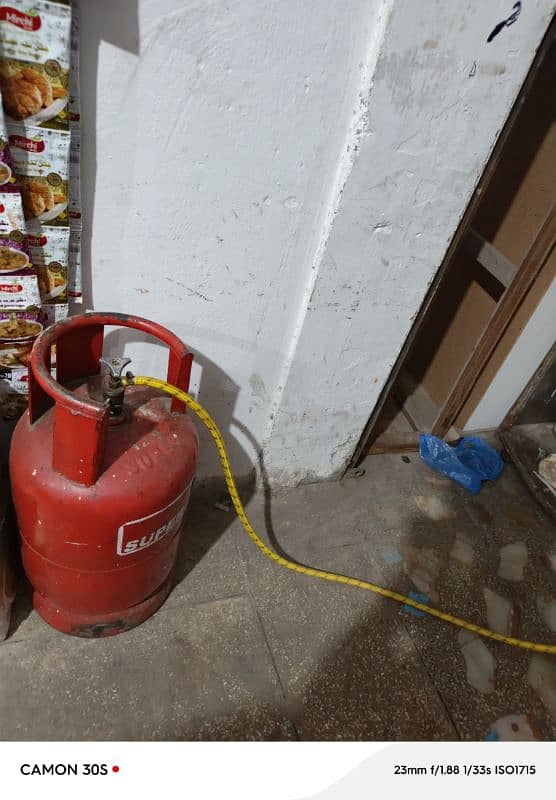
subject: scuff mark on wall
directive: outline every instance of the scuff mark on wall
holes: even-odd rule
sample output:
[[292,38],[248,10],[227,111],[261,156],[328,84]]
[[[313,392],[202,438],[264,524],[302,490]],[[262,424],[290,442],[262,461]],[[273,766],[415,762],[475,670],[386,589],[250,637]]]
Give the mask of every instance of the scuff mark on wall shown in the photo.
[[268,402],[269,398],[266,389],[265,384],[262,378],[259,374],[255,373],[249,377],[249,382],[251,389],[251,394],[254,404],[259,406],[264,405]]
[[499,33],[505,28],[515,23],[520,15],[522,3],[518,0],[512,7],[512,12],[505,18],[498,22],[488,35],[487,40],[488,43],[492,42]]
[[213,300],[205,295],[201,292],[197,290],[187,286],[182,282],[172,278],[166,276],[166,281],[173,283],[183,289],[188,297],[198,297],[206,302],[213,302]]

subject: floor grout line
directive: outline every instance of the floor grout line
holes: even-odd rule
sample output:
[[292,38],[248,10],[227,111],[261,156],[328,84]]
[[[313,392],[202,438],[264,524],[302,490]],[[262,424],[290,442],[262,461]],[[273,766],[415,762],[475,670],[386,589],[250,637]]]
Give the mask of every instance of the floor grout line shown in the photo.
[[411,631],[404,620],[401,620],[402,626],[407,634],[412,647],[422,668],[422,672],[426,676],[439,700],[445,712],[446,716],[454,731],[459,741],[461,741],[462,737],[448,706],[440,690],[437,686],[431,673],[428,669],[426,663],[421,654],[412,635]]
[[284,704],[284,709],[286,717],[292,726],[297,740],[300,741],[301,737],[297,725],[290,715],[288,707],[288,697],[286,691],[274,654],[273,650],[257,605],[256,598],[251,588],[247,568],[247,564],[243,557],[239,545],[235,539],[234,544],[242,565],[248,590],[248,595],[259,624],[269,655],[270,660],[278,683]]

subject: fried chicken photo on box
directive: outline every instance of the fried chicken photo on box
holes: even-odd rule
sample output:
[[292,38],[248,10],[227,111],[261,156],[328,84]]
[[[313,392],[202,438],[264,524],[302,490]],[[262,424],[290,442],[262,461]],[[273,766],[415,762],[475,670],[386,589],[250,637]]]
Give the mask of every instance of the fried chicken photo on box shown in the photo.
[[25,220],[34,218],[47,211],[51,210],[55,203],[54,194],[47,182],[40,178],[38,179],[30,179],[23,182],[21,187],[22,199]]
[[37,86],[25,80],[20,73],[15,73],[17,75],[6,78],[2,76],[0,86],[2,93],[4,108],[11,117],[18,120],[22,120],[37,113],[42,107],[42,96]]
[[42,103],[42,107],[47,107],[51,105],[53,101],[53,93],[51,84],[44,74],[30,68],[25,68],[21,70],[21,74],[27,83],[37,88],[41,96]]
[[67,279],[63,274],[56,272],[50,272],[50,270],[43,265],[38,265],[37,268],[39,290],[42,298],[47,298],[50,294],[61,286],[67,284]]
[[64,202],[66,198],[64,194],[55,192],[45,178],[33,178],[23,179],[21,185],[22,202],[23,206],[24,216],[26,220],[33,219],[50,210],[58,203]]
[[52,86],[47,77],[40,71],[27,67],[17,70],[4,66],[0,70],[0,86],[2,93],[4,107],[7,113],[14,119],[23,120],[37,113],[43,108],[49,107],[54,100],[65,95],[65,90],[59,86]]

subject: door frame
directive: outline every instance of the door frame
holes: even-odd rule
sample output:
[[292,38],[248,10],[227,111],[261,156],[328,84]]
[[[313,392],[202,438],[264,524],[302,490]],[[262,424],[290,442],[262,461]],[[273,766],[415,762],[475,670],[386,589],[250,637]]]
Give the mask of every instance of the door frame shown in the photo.
[[[542,63],[556,35],[556,15],[550,23],[536,54],[532,64],[493,148],[492,152],[434,278],[364,429],[344,474],[356,467],[366,453],[369,439],[409,352],[419,332],[439,288],[457,251],[471,231],[471,225],[480,203],[501,161],[506,144],[520,113],[522,105],[532,86]],[[442,437],[448,432],[479,377],[486,362],[554,246],[555,208],[553,207],[530,248],[522,265],[527,270],[522,280],[518,271],[513,281],[509,283],[492,317],[463,368],[445,403],[440,410],[432,431],[436,435]]]

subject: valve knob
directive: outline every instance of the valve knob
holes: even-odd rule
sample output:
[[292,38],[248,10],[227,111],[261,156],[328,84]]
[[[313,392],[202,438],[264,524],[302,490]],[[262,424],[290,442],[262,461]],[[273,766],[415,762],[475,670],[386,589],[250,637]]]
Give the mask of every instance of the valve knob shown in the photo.
[[107,358],[101,357],[100,362],[109,368],[111,378],[121,379],[122,375],[122,371],[127,365],[131,363],[131,359],[129,358],[116,357],[112,358]]
[[110,411],[110,417],[114,419],[123,419],[123,412],[124,394],[125,388],[122,382],[122,371],[131,362],[131,358],[124,358],[120,357],[108,358],[101,357],[99,361],[109,368],[109,375],[104,378],[103,383],[103,392],[105,400],[109,401]]

